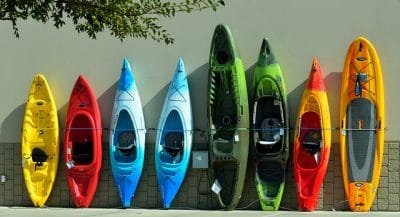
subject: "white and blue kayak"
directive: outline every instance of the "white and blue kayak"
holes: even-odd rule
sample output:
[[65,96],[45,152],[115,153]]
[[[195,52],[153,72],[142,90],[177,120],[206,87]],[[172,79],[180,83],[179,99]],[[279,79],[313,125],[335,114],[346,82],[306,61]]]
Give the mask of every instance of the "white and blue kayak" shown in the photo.
[[192,117],[192,111],[188,84],[187,77],[182,59],[180,58],[172,81],[171,81],[160,118],[156,140],[155,149],[155,159],[157,179],[159,188],[162,198],[164,208],[170,208],[171,204],[177,193],[183,181],[189,164],[192,146],[192,130],[193,126]]
[[113,107],[110,131],[110,159],[112,172],[116,186],[117,186],[122,205],[125,209],[131,206],[131,200],[134,196],[137,187],[143,170],[145,149],[145,125],[142,107],[137,87],[135,83],[135,79],[132,73],[130,65],[127,59],[124,58],[119,83],[117,89]]

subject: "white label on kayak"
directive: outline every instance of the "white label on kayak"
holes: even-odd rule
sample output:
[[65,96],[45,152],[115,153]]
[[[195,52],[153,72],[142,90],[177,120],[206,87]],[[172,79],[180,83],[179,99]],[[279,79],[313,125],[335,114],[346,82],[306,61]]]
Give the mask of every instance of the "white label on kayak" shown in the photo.
[[221,191],[222,189],[222,187],[219,182],[218,179],[216,179],[213,184],[211,188],[211,189],[214,193],[218,195]]
[[72,161],[68,161],[67,163],[66,161],[66,165],[68,169],[70,169],[74,167],[74,165]]
[[342,135],[345,136],[346,136],[346,130],[344,129],[342,129]]
[[280,128],[279,134],[282,135],[284,135],[284,129],[282,128]]
[[71,148],[67,148],[67,154],[70,155],[71,153]]
[[235,134],[234,139],[235,142],[239,142],[239,135]]

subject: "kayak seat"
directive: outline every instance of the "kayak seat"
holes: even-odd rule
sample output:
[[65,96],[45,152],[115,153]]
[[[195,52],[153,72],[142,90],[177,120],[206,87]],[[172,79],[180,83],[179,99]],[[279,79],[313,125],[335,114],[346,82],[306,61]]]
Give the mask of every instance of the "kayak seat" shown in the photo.
[[118,150],[123,154],[126,156],[130,156],[134,154],[136,150],[136,145],[135,132],[133,131],[127,131],[120,133],[118,137],[118,142],[116,148]]
[[73,144],[72,153],[72,160],[77,164],[88,164],[92,162],[93,146],[92,142],[86,141],[82,142],[76,142]]
[[311,130],[307,132],[305,136],[302,144],[304,149],[308,152],[312,154],[314,154],[320,151],[321,147],[321,132],[316,130]]
[[263,119],[260,125],[259,139],[258,143],[261,145],[268,146],[272,146],[278,143],[281,139],[280,133],[281,125],[280,121],[278,119],[274,118],[266,118],[264,119]]
[[165,140],[162,146],[172,157],[176,157],[178,153],[182,151],[183,149],[183,133],[179,132],[170,132],[165,135]]
[[31,155],[32,157],[32,161],[35,162],[35,171],[36,169],[36,168],[42,166],[44,161],[45,162],[46,162],[48,158],[48,154],[47,156],[46,152],[39,148],[34,148],[32,151]]

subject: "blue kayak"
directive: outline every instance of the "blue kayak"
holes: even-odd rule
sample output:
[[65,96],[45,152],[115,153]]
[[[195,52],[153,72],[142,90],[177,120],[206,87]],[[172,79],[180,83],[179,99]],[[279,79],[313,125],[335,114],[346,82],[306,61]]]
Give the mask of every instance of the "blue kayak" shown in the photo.
[[183,181],[189,164],[192,145],[192,130],[193,126],[191,105],[187,77],[182,59],[180,58],[172,81],[169,88],[160,118],[155,147],[155,159],[157,179],[159,188],[162,198],[164,208],[170,208],[171,204],[177,193]]
[[126,58],[124,59],[120,78],[115,97],[111,121],[110,134],[110,153],[110,159],[112,172],[116,186],[117,186],[122,204],[123,208],[131,207],[131,200],[134,196],[142,171],[144,163],[145,145],[145,126],[142,106],[137,87],[135,83],[135,79],[132,73],[130,65]]

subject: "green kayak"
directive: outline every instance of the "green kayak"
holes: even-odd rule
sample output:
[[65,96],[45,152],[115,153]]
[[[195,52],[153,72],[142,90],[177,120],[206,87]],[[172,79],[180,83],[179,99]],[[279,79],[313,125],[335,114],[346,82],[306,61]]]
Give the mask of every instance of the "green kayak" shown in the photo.
[[281,200],[285,183],[285,174],[286,164],[289,152],[289,130],[289,117],[288,112],[287,97],[281,69],[279,65],[276,61],[267,38],[263,38],[262,44],[257,64],[255,69],[253,86],[254,88],[253,98],[252,141],[253,147],[252,147],[255,164],[255,173],[256,185],[262,209],[265,210],[278,210]]
[[213,192],[217,195],[220,206],[227,210],[234,209],[240,200],[245,179],[249,147],[249,121],[248,100],[244,68],[237,49],[232,35],[228,27],[224,25],[217,25],[214,32],[211,46],[209,64],[208,99],[208,106],[207,110],[210,133],[209,135],[210,163],[209,175]]

